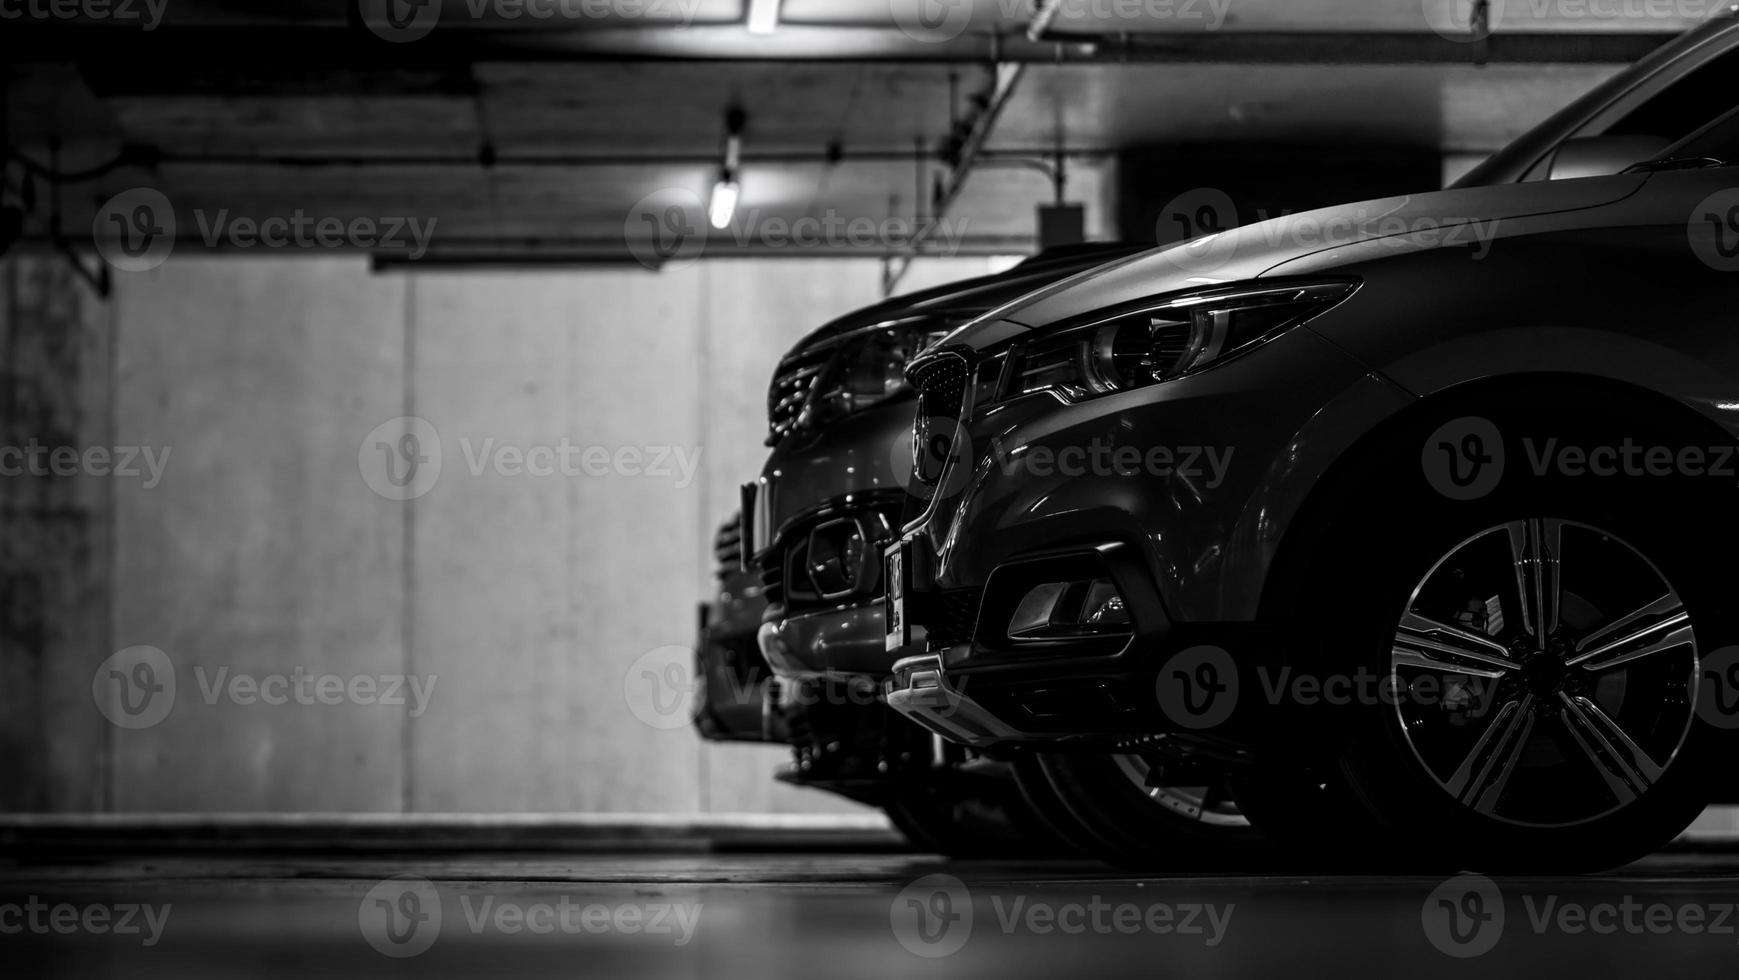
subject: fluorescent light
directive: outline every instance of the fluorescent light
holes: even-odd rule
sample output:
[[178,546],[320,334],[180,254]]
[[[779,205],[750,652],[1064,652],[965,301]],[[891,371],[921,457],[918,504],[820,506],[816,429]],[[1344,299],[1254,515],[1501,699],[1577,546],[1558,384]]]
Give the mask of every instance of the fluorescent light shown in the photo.
[[734,216],[740,192],[740,185],[733,179],[722,178],[713,186],[709,208],[709,219],[713,228],[721,230],[729,227]]
[[747,29],[751,34],[768,35],[774,33],[778,25],[781,0],[748,0],[749,8],[747,15]]

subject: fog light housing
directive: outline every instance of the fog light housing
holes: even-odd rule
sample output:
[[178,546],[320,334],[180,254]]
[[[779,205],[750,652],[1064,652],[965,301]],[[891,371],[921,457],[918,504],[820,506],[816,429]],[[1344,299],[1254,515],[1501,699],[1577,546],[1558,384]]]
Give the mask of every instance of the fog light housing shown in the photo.
[[1122,595],[1110,579],[1096,578],[1040,583],[1029,588],[1015,608],[1007,629],[1008,638],[1015,641],[1059,639],[1073,637],[1126,634],[1131,632],[1131,625]]

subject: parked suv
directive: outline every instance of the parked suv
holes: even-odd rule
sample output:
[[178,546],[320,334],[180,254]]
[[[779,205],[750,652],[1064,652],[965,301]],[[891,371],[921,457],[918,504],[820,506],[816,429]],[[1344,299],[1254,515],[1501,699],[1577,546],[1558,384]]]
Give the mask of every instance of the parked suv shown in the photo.
[[[1008,305],[956,331],[913,361],[915,476],[930,498],[887,552],[889,642],[905,653],[887,690],[893,707],[937,732],[990,753],[1037,745],[1062,761],[1139,748],[1161,759],[1211,759],[1227,767],[1238,803],[1261,830],[1323,848],[1334,842],[1414,863],[1496,870],[1609,868],[1664,844],[1731,783],[1739,624],[1733,608],[1739,418],[1739,34],[1727,18],[1669,46],[1566,109],[1449,191],[1346,205],[1269,221],[1124,260]],[[1574,162],[1599,176],[1545,180]],[[1130,850],[1132,863],[1160,863],[1162,854]]]
[[1084,245],[1046,251],[1008,271],[897,297],[836,320],[803,339],[779,364],[769,390],[769,458],[758,481],[744,489],[751,563],[764,578],[768,606],[760,634],[761,649],[778,679],[770,688],[768,718],[794,745],[794,766],[780,777],[882,807],[902,830],[926,848],[955,855],[1040,851],[1058,847],[1043,811],[1055,801],[1022,796],[1005,765],[944,742],[887,710],[878,697],[895,659],[884,643],[881,550],[901,524],[908,502],[913,395],[903,378],[906,361],[916,350],[962,323],[1030,291],[1140,250],[1134,246]]
[[702,737],[710,741],[782,742],[780,734],[768,730],[763,717],[764,692],[771,675],[758,647],[757,635],[766,605],[759,576],[745,569],[742,559],[741,516],[737,513],[721,526],[714,538],[716,596],[699,606],[695,675],[701,685],[694,703],[694,722]]

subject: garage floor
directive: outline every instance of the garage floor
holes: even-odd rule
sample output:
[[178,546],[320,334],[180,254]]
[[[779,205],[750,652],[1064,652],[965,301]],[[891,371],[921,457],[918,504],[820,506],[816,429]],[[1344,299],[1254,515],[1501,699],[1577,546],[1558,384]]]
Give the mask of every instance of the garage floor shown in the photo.
[[0,860],[0,948],[14,975],[226,977],[429,975],[519,977],[845,977],[887,980],[904,977],[1260,975],[1417,976],[1529,973],[1678,976],[1711,975],[1739,963],[1732,909],[1739,896],[1739,853],[1664,854],[1609,876],[1499,880],[1253,876],[1133,877],[1087,863],[956,863],[885,851],[860,853],[598,853],[579,855],[243,855],[231,852],[171,856],[14,854]]

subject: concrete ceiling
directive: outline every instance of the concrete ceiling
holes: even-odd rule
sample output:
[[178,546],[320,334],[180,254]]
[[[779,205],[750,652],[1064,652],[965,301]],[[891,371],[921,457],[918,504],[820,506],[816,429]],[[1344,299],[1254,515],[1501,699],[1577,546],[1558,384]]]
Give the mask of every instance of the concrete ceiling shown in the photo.
[[[1179,142],[1316,142],[1419,146],[1474,153],[1492,150],[1686,24],[1684,20],[1538,16],[1575,5],[1497,1],[1496,35],[1484,45],[1437,33],[1433,0],[1062,0],[1041,43],[1025,40],[1032,0],[985,0],[967,27],[945,39],[913,33],[901,0],[784,0],[782,29],[769,39],[742,30],[743,0],[566,0],[570,18],[509,18],[515,0],[444,0],[435,29],[413,43],[391,43],[368,31],[367,0],[172,0],[153,29],[94,21],[6,22],[8,141],[38,165],[103,171],[61,186],[62,236],[76,240],[111,194],[141,185],[162,189],[176,209],[180,234],[199,242],[200,215],[421,216],[440,220],[436,242],[509,254],[622,258],[642,216],[635,205],[663,189],[704,196],[715,177],[728,107],[746,110],[742,214],[883,219],[929,212],[931,184],[946,177],[950,129],[971,120],[994,75],[988,55],[1031,63],[983,145],[988,157],[1030,161],[1067,149],[1068,197],[1098,205],[1108,192],[1106,163],[1122,148]],[[1032,242],[1035,204],[1051,199],[1049,179],[1034,170],[1001,166],[975,171],[954,207],[970,251],[1024,250]],[[47,186],[40,182],[31,238],[46,239]],[[739,237],[726,234],[708,254],[728,254]],[[1108,37],[1141,35],[1156,47]]]

